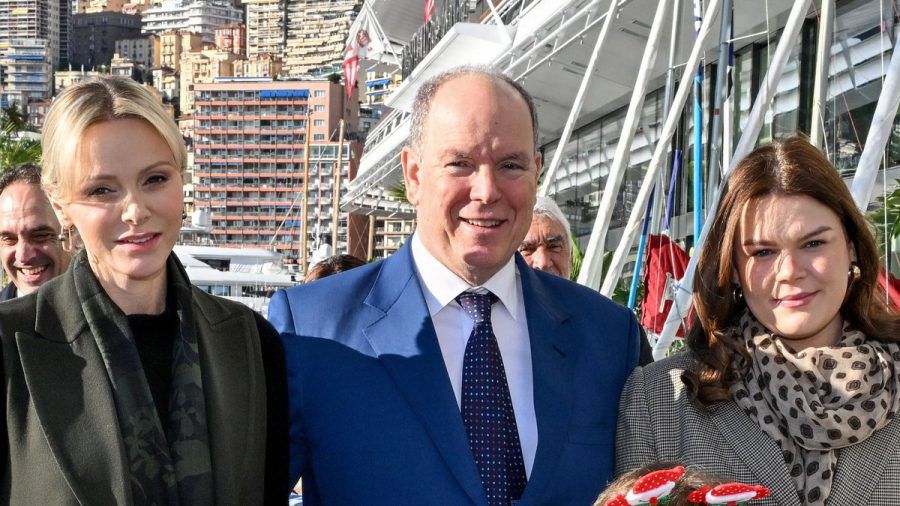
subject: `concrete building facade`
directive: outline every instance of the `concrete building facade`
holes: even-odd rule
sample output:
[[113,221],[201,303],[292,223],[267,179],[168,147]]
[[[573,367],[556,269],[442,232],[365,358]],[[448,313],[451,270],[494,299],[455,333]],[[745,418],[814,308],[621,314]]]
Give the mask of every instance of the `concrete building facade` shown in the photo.
[[220,49],[234,53],[237,57],[245,57],[247,53],[246,50],[246,26],[242,23],[234,23],[216,29],[214,33],[215,46]]
[[78,0],[76,7],[76,14],[96,13],[107,12],[121,13],[128,2],[125,0]]
[[121,39],[115,41],[115,51],[120,57],[129,59],[148,68],[152,67],[154,62],[154,44],[152,39],[148,37]]
[[123,39],[133,39],[141,36],[141,16],[125,14],[117,12],[97,12],[93,13],[77,14],[73,16],[72,30],[73,36],[71,47],[71,61],[74,66],[83,66],[90,68],[101,66],[109,66],[116,51],[116,41]]
[[284,58],[286,73],[290,76],[299,76],[311,74],[322,75],[341,71],[341,64],[344,58],[347,34],[362,4],[362,0],[294,0],[287,3],[287,34]]
[[199,51],[184,52],[181,56],[179,79],[180,92],[179,97],[181,114],[192,114],[194,107],[194,89],[196,84],[213,82],[219,78],[233,76],[233,65],[239,57],[230,51],[219,49],[208,49]]
[[0,106],[5,107],[16,102],[23,109],[32,101],[47,99],[51,97],[53,82],[52,52],[49,42],[45,39],[10,39],[0,62],[3,69],[4,81],[0,93]]
[[180,71],[180,64],[182,52],[198,51],[202,49],[202,37],[199,33],[187,31],[167,31],[153,37],[153,53],[154,57],[153,68],[166,67],[176,72]]
[[83,70],[71,70],[67,71],[57,71],[54,75],[54,87],[57,95],[67,87],[92,78],[98,77],[100,73],[95,71]]
[[[0,59],[6,54],[15,40],[21,47],[21,41],[29,41],[44,40],[50,68],[50,70],[69,64],[70,12],[69,0],[0,0]],[[10,75],[10,69],[0,68],[0,88],[5,85],[6,76]],[[52,75],[48,79],[52,85]],[[27,49],[20,49],[20,54]]]
[[247,31],[247,55],[251,58],[266,54],[270,54],[283,57],[287,36],[287,0],[244,0],[247,11],[246,27]]
[[245,59],[238,60],[233,63],[233,71],[232,75],[236,77],[245,77],[249,78],[262,77],[275,78],[281,76],[283,72],[283,60],[279,57],[267,53],[263,53],[257,57],[252,57]]
[[[303,272],[315,252],[331,244],[333,230],[337,230],[337,251],[365,256],[366,238],[365,219],[340,213],[336,224],[333,218],[334,192],[338,184],[343,196],[348,182],[355,174],[360,145],[348,140],[341,145],[333,136],[338,130],[341,118],[345,121],[345,136],[354,130],[357,113],[356,98],[346,99],[342,85],[323,80],[295,81],[263,81],[253,79],[195,85],[193,192],[195,207],[208,209],[212,214],[213,236],[218,244],[227,246],[275,248],[298,271]],[[341,161],[339,178],[335,179],[338,157]],[[307,158],[309,179],[304,176]],[[306,238],[301,234],[306,221]]]
[[165,0],[160,4],[152,7],[142,14],[142,34],[159,34],[169,31],[188,31],[200,34],[204,43],[213,44],[217,28],[235,23],[243,23],[243,12],[234,6],[233,2],[226,0]]

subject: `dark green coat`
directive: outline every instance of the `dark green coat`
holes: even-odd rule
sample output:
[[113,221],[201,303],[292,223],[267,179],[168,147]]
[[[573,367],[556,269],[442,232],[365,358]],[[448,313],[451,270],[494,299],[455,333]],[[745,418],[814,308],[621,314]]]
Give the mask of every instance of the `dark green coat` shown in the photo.
[[[72,269],[31,295],[0,304],[0,338],[2,342],[2,370],[5,388],[4,417],[6,438],[0,439],[0,504],[88,505],[131,504],[129,485],[125,469],[126,457],[106,369],[77,299]],[[192,289],[193,310],[199,346],[217,504],[260,504],[264,502],[267,435],[267,378],[261,352],[260,336],[278,339],[271,326],[247,307]]]

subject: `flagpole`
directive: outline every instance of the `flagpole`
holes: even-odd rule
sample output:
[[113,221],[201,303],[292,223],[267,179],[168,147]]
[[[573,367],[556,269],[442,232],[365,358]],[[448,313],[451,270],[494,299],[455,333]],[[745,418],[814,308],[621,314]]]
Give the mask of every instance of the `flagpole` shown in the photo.
[[726,84],[729,53],[729,45],[731,37],[731,22],[732,0],[724,0],[721,16],[719,58],[717,66],[716,85],[714,96],[714,103],[712,132],[710,142],[711,153],[708,163],[708,183],[707,197],[711,199],[720,181],[721,159],[723,148],[722,134],[724,91]]
[[[485,2],[489,7],[493,17],[498,27],[499,26],[504,26],[504,24],[498,13],[494,4],[494,0],[486,0]],[[614,1],[616,0],[611,0]]]
[[[693,84],[693,131],[694,135],[693,154],[693,195],[694,207],[693,211],[694,235],[694,241],[698,238],[701,232],[703,224],[703,210],[704,206],[703,193],[703,151],[702,147],[703,127],[703,118],[701,98],[703,75],[703,67],[701,63],[697,68]],[[694,0],[694,16],[695,34],[699,34],[700,27],[702,23],[702,0]]]
[[364,1],[363,8],[367,10],[369,15],[368,17],[376,31],[377,35],[381,42],[390,52],[394,58],[394,65],[399,68],[402,60],[396,53],[391,42],[384,31],[379,22],[374,11],[372,9],[369,1]]
[[[333,197],[332,220],[333,227],[332,230],[332,250],[333,254],[338,254],[338,233],[340,213],[340,199],[341,183],[343,168],[343,155],[345,122],[342,117],[339,122],[339,139],[337,163],[336,167],[332,170],[333,178]],[[349,253],[349,233],[350,227],[348,218],[348,251]]]

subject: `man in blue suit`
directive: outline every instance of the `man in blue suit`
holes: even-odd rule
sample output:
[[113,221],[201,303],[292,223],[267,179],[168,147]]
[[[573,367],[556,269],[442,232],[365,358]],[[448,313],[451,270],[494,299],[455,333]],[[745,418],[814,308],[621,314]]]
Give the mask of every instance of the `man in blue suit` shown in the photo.
[[292,471],[302,478],[305,505],[405,504],[424,505],[590,504],[611,477],[618,396],[639,355],[638,326],[630,312],[587,288],[528,267],[516,250],[529,228],[541,162],[537,147],[537,120],[529,93],[504,76],[483,68],[463,67],[433,77],[420,88],[412,111],[410,141],[401,156],[408,197],[417,210],[417,231],[402,249],[388,259],[312,283],[275,293],[268,317],[284,337],[289,371]]

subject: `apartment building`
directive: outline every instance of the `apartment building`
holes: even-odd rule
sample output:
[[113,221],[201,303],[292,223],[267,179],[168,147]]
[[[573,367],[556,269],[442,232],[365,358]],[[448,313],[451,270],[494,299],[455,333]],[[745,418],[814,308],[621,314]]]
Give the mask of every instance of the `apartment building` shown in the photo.
[[120,13],[124,10],[126,3],[131,3],[124,0],[78,0],[76,4],[76,14],[111,12]]
[[54,73],[55,90],[57,94],[61,93],[65,88],[83,81],[97,77],[101,74],[97,71],[79,70],[69,70],[67,71],[58,71]]
[[154,62],[154,44],[152,39],[148,37],[138,38],[119,39],[115,41],[115,51],[120,57],[130,59],[136,63],[144,66],[148,68],[152,67]]
[[133,59],[121,56],[115,53],[110,64],[110,74],[115,75],[133,78],[141,82],[146,81],[148,71],[152,76],[152,69],[142,64],[135,62]]
[[37,132],[38,132],[43,128],[44,120],[52,102],[52,99],[42,99],[29,102],[26,107],[27,116],[27,124]]
[[195,85],[193,194],[196,209],[207,208],[212,214],[213,236],[218,244],[227,246],[274,248],[300,272],[304,272],[313,253],[336,241],[336,251],[364,256],[367,237],[365,219],[340,213],[334,220],[334,191],[344,194],[349,180],[355,176],[360,144],[351,141],[337,142],[340,120],[345,121],[345,135],[354,130],[358,113],[356,96],[346,99],[342,85],[325,80],[281,81],[250,79]]
[[161,34],[168,31],[190,31],[201,35],[202,42],[210,45],[214,43],[215,30],[220,27],[243,21],[243,12],[234,6],[234,3],[228,0],[165,0],[159,4],[152,7],[142,14],[142,34]]
[[322,75],[340,71],[345,54],[347,33],[362,5],[362,0],[292,0],[287,3],[287,41],[284,52],[285,70],[289,76],[298,76],[310,74]]
[[180,71],[180,66],[181,56],[183,52],[199,51],[203,48],[202,35],[196,32],[186,31],[171,30],[163,32],[152,38],[153,42],[153,68],[166,67],[176,72]]
[[367,106],[379,106],[384,104],[385,99],[388,95],[402,84],[402,76],[400,72],[381,72],[373,70],[369,70],[366,74],[365,89],[365,97],[364,104]]
[[45,39],[12,39],[7,42],[7,46],[0,62],[4,72],[4,83],[0,92],[0,106],[5,107],[13,103],[18,103],[24,109],[29,102],[50,98],[53,84],[52,61],[52,52],[49,42]]
[[244,0],[247,13],[246,25],[247,35],[247,55],[251,58],[266,54],[270,54],[283,57],[287,36],[287,0]]
[[181,114],[189,114],[193,113],[195,96],[194,91],[196,84],[213,82],[219,78],[233,76],[233,65],[239,58],[236,54],[220,48],[186,52],[181,54],[179,81],[180,90],[179,97]]
[[263,54],[245,59],[238,60],[233,63],[233,71],[232,75],[236,77],[263,77],[274,78],[282,75],[283,71],[283,61],[280,57],[274,56],[268,53]]
[[372,244],[370,250],[372,253],[372,259],[377,259],[386,258],[397,251],[414,231],[416,224],[415,220],[409,219],[381,218],[376,218],[373,216],[374,225],[372,235]]
[[[47,51],[51,68],[69,64],[70,9],[68,0],[0,0],[0,57],[10,48],[11,41],[34,40],[43,39],[46,43]],[[8,71],[0,71],[0,74],[8,74]]]
[[90,68],[110,65],[113,56],[116,52],[116,41],[123,39],[131,39],[140,37],[141,31],[141,16],[125,14],[118,12],[97,12],[95,13],[75,14],[72,18],[72,32],[73,36],[70,59],[73,65]]
[[180,83],[179,76],[177,72],[167,67],[153,68],[151,72],[153,83],[152,87],[156,90],[165,102],[173,103],[178,101],[180,92]]
[[239,57],[245,57],[247,53],[246,50],[246,26],[242,23],[234,23],[215,29],[214,36],[215,46],[220,49],[228,51],[233,53]]

